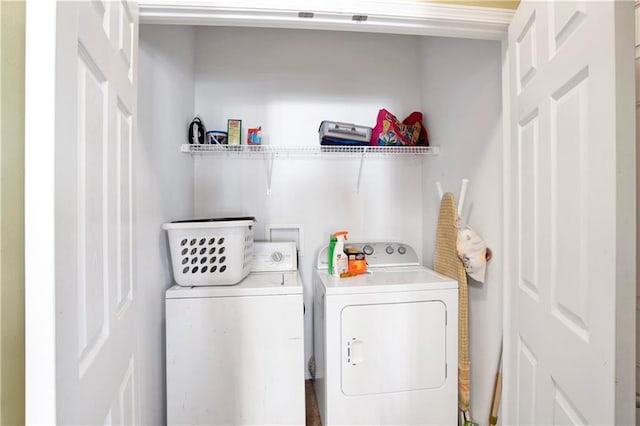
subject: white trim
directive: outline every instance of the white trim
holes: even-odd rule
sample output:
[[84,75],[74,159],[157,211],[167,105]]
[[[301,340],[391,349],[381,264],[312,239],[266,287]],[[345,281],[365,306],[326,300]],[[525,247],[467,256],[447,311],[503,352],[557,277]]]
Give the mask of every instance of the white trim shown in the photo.
[[31,2],[26,3],[25,98],[25,388],[25,412],[27,425],[56,424],[55,294],[55,225],[54,220],[55,198],[55,128],[56,2]]
[[[322,2],[281,0],[276,2],[270,2],[266,8],[264,1],[254,0],[244,0],[240,2],[225,0],[198,1],[194,0],[139,0],[140,24],[151,24],[214,25],[248,27],[288,28],[369,32],[458,37],[479,39],[502,40],[515,11],[505,9],[450,5],[429,3],[412,0],[400,0],[384,1],[379,0],[343,1],[330,0]],[[352,20],[353,15],[367,15],[367,20],[363,22],[356,22]],[[299,18],[298,12],[313,12],[314,18]]]
[[636,257],[637,215],[636,191],[637,176],[636,172],[635,93],[633,83],[630,88],[628,82],[634,82],[634,63],[628,55],[634,48],[636,10],[631,14],[632,6],[625,2],[616,2],[614,6],[615,22],[615,50],[612,56],[616,79],[614,89],[616,114],[615,118],[616,142],[615,146],[616,170],[615,181],[616,187],[615,226],[616,261],[615,352],[615,424],[634,424],[636,410],[636,346],[633,336],[637,337],[636,322],[636,303],[637,291]]
[[508,424],[510,419],[514,417],[507,411],[516,405],[511,400],[515,394],[511,387],[513,381],[509,378],[514,377],[515,368],[511,362],[515,359],[509,356],[512,345],[511,336],[511,320],[512,316],[510,303],[511,293],[511,263],[513,259],[511,248],[510,228],[511,224],[511,112],[510,71],[510,52],[508,44],[508,38],[503,38],[502,43],[502,92],[503,112],[502,116],[503,132],[503,237],[502,243],[504,256],[502,273],[503,279],[503,298],[502,302],[503,312],[502,343],[503,383],[499,416],[502,424]]

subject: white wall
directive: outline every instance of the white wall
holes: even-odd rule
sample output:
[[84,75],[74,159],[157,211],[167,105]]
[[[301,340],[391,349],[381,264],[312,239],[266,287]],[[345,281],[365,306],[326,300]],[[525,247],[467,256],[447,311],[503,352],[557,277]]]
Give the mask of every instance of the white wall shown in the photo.
[[[208,128],[226,128],[227,118],[242,118],[244,127],[263,126],[266,144],[317,146],[319,124],[323,119],[344,121],[373,126],[379,109],[385,107],[403,118],[412,111],[421,109],[420,76],[420,41],[419,37],[314,31],[222,28],[207,27],[197,29],[196,92],[196,112],[202,116]],[[320,246],[327,244],[331,233],[345,228],[351,241],[378,239],[402,240],[414,246],[421,256],[422,242],[422,179],[420,158],[365,160],[360,191],[356,192],[359,159],[277,158],[273,170],[272,195],[267,195],[265,166],[261,160],[229,160],[225,158],[205,157],[195,159],[195,214],[200,217],[250,215],[257,217],[256,239],[264,239],[264,224],[301,224],[304,228],[303,255],[300,266],[305,288],[306,317],[305,322],[305,352],[307,360],[312,351],[312,270]]]
[[439,203],[435,182],[441,180],[445,192],[452,192],[457,198],[462,178],[469,178],[470,182],[462,216],[484,239],[495,255],[489,264],[485,284],[469,280],[471,383],[471,406],[473,419],[484,424],[488,419],[501,339],[502,303],[502,264],[504,256],[502,249],[502,127],[501,54],[499,42],[436,38],[424,38],[421,45],[423,106],[431,142],[442,147],[439,157],[425,159],[424,178],[424,241],[425,265],[432,265]]
[[421,95],[419,91],[419,41],[418,37],[319,31],[202,27],[197,30],[198,55],[196,69],[196,111],[204,118],[208,129],[226,129],[227,118],[243,118],[243,134],[247,128],[262,125],[265,143],[276,145],[318,145],[318,126],[322,120],[345,121],[374,127],[378,108],[385,107],[403,118],[411,112],[421,108]]
[[140,424],[165,424],[164,291],[172,284],[166,236],[160,225],[167,221],[193,217],[194,194],[193,173],[193,161],[189,157],[179,153],[179,146],[186,138],[186,130],[194,112],[194,47],[195,29],[187,27],[168,27],[140,25],[138,95],[139,109],[139,135],[134,151],[134,247],[136,258],[135,269],[135,294],[139,343],[137,348],[138,368],[136,383],[140,403],[138,417]]

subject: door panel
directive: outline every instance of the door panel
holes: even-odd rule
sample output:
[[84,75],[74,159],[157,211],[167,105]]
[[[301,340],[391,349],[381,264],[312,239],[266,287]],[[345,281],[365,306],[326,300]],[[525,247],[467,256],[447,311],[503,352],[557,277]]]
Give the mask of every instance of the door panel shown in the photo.
[[512,125],[511,170],[514,180],[511,186],[511,243],[516,249],[511,271],[515,286],[510,294],[511,328],[506,349],[513,374],[506,374],[506,391],[515,390],[514,404],[505,399],[506,422],[516,424],[616,424],[616,398],[630,398],[629,392],[616,387],[616,327],[629,327],[628,323],[616,323],[616,310],[628,308],[617,303],[618,292],[632,281],[631,275],[619,273],[620,246],[627,242],[617,231],[623,215],[620,200],[635,196],[628,190],[620,160],[621,147],[633,149],[633,141],[624,137],[634,122],[622,122],[616,117],[617,96],[624,84],[615,80],[623,78],[616,67],[626,65],[626,60],[616,56],[616,45],[626,43],[616,32],[622,6],[609,2],[525,2],[521,3],[508,32],[512,75],[510,88]]
[[586,7],[584,1],[574,1],[572,2],[557,2],[552,5],[549,11],[549,18],[551,25],[551,45],[552,52],[556,52],[564,43],[567,40],[575,33],[586,18]]
[[78,291],[78,310],[80,373],[81,378],[103,345],[109,333],[108,302],[108,288],[106,266],[107,255],[104,251],[103,224],[104,220],[102,170],[105,164],[102,151],[106,143],[108,96],[108,89],[105,77],[81,46],[78,50],[78,99],[77,118],[78,134],[76,152],[78,173],[77,192],[77,203],[78,275],[77,279]]
[[527,425],[531,425],[535,424],[534,420],[535,402],[535,389],[537,362],[537,358],[521,338],[518,342],[518,356],[517,363],[518,367],[517,376],[517,383],[518,407],[517,414],[518,424]]
[[529,259],[525,262],[520,262],[521,276],[518,282],[520,289],[535,301],[539,301],[538,274],[538,263],[537,250],[539,246],[538,237],[538,229],[537,213],[540,207],[538,202],[537,189],[537,182],[540,174],[538,156],[539,145],[538,130],[538,115],[536,111],[523,119],[518,126],[518,144],[519,184],[519,208],[520,216],[519,220],[520,226],[519,232],[522,237],[519,241],[519,259]]
[[116,296],[118,317],[122,316],[129,307],[133,299],[133,286],[132,279],[133,275],[132,254],[132,233],[131,220],[132,216],[131,193],[131,174],[132,162],[131,157],[133,138],[133,117],[120,98],[118,98],[116,113],[116,133],[115,154],[112,162],[115,168],[114,173],[116,178],[114,184],[116,198],[114,204],[117,219],[114,224],[116,231],[114,244],[116,251],[113,255],[117,261],[116,282]]
[[572,78],[551,96],[550,118],[551,130],[550,140],[551,146],[551,251],[550,308],[556,319],[588,344],[588,327],[587,322],[590,276],[588,272],[590,252],[587,245],[591,233],[587,225],[589,212],[593,200],[589,200],[589,179],[598,177],[589,176],[589,149],[597,153],[598,143],[587,138],[586,119],[588,107],[588,91],[589,83],[588,68],[583,68],[576,76]]
[[136,357],[135,286],[132,280],[133,256],[132,244],[131,155],[136,123],[136,102],[135,71],[137,44],[137,7],[124,1],[94,1],[90,2],[58,2],[56,9],[57,38],[56,59],[55,219],[56,367],[56,422],[62,424],[137,424]]

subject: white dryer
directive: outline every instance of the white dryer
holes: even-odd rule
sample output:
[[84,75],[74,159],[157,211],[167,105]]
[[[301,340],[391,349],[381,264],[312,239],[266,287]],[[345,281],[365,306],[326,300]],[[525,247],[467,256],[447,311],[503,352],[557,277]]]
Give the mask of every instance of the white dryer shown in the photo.
[[297,269],[295,242],[292,247],[282,243],[257,243],[253,246],[258,268],[272,272],[252,272],[244,280],[233,286],[184,287],[174,286],[166,291],[166,361],[167,383],[167,424],[172,425],[294,424],[304,425],[305,413],[303,318],[303,287]]
[[423,424],[452,425],[457,423],[458,299],[458,283],[420,265],[415,250],[406,244],[390,243],[350,243],[366,253],[369,270],[368,274],[340,279],[327,274],[327,247],[320,251],[314,277],[314,343],[315,375],[314,386],[323,425],[356,424]]

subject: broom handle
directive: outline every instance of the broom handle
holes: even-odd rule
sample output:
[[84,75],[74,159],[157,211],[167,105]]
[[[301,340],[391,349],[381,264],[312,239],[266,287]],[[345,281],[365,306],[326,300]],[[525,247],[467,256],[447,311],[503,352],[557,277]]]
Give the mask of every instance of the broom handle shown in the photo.
[[498,418],[498,411],[501,397],[502,385],[502,347],[501,349],[499,367],[496,377],[490,416],[489,421],[489,425],[496,425]]

